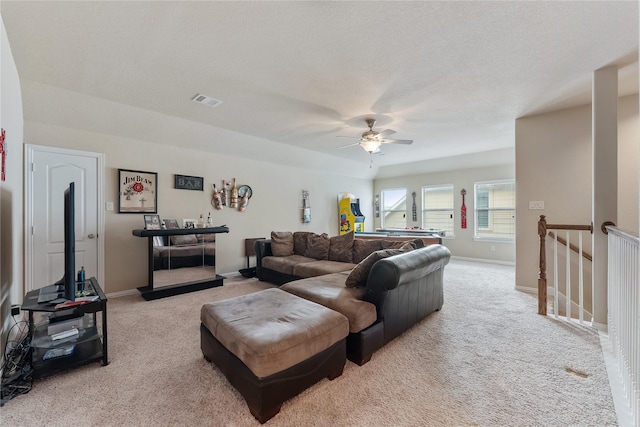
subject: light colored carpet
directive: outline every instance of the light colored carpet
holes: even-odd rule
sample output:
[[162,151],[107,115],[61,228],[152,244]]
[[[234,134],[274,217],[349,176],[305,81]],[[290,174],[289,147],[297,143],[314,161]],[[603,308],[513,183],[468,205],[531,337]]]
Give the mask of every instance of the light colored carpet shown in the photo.
[[[348,361],[342,376],[332,381],[323,380],[284,404],[280,413],[265,425],[274,426],[601,426],[616,424],[616,417],[597,332],[537,315],[537,298],[514,290],[514,267],[454,260],[445,268],[445,302],[443,308],[373,355],[373,360],[361,367]],[[202,303],[265,288],[270,286],[251,279],[217,288],[148,302],[136,295],[109,300],[109,325],[110,365],[103,367],[96,363],[34,382],[32,391],[7,403],[0,411],[2,426],[255,426],[260,425],[250,414],[243,399],[216,368],[204,359],[199,347],[199,310]],[[567,373],[566,368],[585,373],[587,378]]]

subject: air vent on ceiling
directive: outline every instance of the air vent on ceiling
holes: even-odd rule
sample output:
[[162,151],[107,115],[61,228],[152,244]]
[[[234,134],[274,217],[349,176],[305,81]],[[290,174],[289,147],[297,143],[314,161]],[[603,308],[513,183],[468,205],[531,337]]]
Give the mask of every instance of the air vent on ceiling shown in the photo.
[[206,105],[211,107],[215,107],[221,104],[222,102],[223,101],[219,100],[200,94],[198,94],[192,98],[192,101]]

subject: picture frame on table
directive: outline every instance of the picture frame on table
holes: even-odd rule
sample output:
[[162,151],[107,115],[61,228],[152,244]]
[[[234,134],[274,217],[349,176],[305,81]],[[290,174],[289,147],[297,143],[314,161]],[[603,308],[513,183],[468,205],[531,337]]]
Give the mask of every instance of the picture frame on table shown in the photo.
[[197,223],[196,219],[188,218],[183,218],[182,220],[183,224],[183,228],[188,229],[195,229],[196,227],[196,223]]
[[179,229],[180,227],[178,222],[177,219],[173,218],[166,218],[162,221],[164,221],[166,229]]
[[124,169],[118,169],[118,189],[119,193],[118,202],[118,213],[144,213],[157,214],[157,173]]
[[144,217],[145,229],[150,230],[159,230],[163,227],[161,227],[161,223],[159,215],[155,214],[145,214]]

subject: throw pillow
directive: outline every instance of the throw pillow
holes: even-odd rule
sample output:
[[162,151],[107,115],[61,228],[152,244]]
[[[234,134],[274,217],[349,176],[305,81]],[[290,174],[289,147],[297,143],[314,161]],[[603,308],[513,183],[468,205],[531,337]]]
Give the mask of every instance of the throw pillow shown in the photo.
[[355,239],[353,247],[353,255],[352,262],[357,264],[366,258],[370,254],[375,251],[382,249],[382,239]]
[[307,249],[304,255],[318,260],[327,260],[329,255],[330,243],[328,235],[324,233],[320,235],[314,233],[310,233],[307,238]]
[[170,236],[170,241],[172,245],[194,244],[198,242],[195,234],[189,234],[187,235],[180,235]]
[[412,241],[417,249],[424,247],[425,247],[425,244],[423,240],[421,239],[416,239]]
[[382,243],[382,249],[395,249],[403,247],[403,246],[408,244],[411,248],[411,249],[415,249],[417,248],[414,242],[415,241],[395,241],[383,240]]
[[328,259],[331,261],[345,262],[350,263],[352,262],[352,257],[354,238],[354,233],[350,232],[343,235],[335,236],[329,239],[330,243],[330,247]]
[[306,252],[307,246],[307,241],[308,235],[313,234],[312,232],[307,232],[299,231],[293,233],[294,245],[294,254],[304,256]]
[[293,255],[293,233],[289,232],[279,232],[271,231],[271,249],[274,256],[280,257]]
[[386,249],[374,251],[363,260],[359,263],[356,266],[350,273],[345,282],[345,286],[350,288],[357,287],[362,287],[366,286],[370,270],[375,263],[379,260],[387,257],[405,252],[403,249]]

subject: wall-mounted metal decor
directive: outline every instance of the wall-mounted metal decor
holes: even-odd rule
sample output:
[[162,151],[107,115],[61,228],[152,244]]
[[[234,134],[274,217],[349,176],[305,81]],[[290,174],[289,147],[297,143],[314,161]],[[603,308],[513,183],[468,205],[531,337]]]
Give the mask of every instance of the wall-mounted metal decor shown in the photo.
[[203,177],[179,175],[175,174],[175,183],[174,188],[178,189],[195,190],[204,191],[203,181]]

